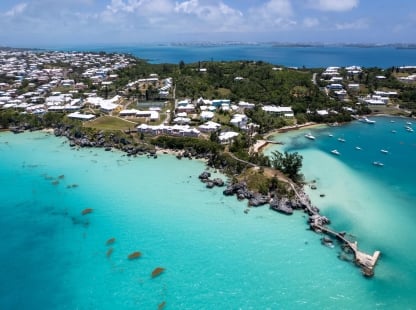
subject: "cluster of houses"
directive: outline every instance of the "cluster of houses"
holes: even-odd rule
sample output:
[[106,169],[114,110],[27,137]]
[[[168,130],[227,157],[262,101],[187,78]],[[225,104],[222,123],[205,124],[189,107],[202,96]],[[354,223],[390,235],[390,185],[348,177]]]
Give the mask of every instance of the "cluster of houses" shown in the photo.
[[[70,52],[48,52],[42,51],[0,50],[0,76],[2,80],[0,84],[0,108],[14,108],[23,110],[29,113],[43,113],[49,111],[58,111],[73,112],[81,109],[84,102],[75,95],[89,87],[85,83],[69,78],[75,70],[82,72],[82,77],[101,87],[111,84],[118,76],[112,72],[126,67],[132,63],[134,59],[122,54],[105,54]],[[22,93],[18,91],[22,86],[29,91]]]
[[[389,103],[392,98],[398,95],[397,91],[375,91],[372,93],[365,96],[358,96],[360,91],[360,83],[347,83],[341,75],[340,70],[343,68],[332,66],[327,68],[321,75],[323,81],[327,83],[325,90],[327,93],[332,92],[340,101],[349,101],[351,94],[356,96],[358,103],[372,105],[385,105]],[[347,77],[352,78],[362,73],[362,68],[358,66],[350,66],[344,68],[347,74]],[[384,79],[387,77],[380,75],[375,77],[380,80]],[[326,114],[322,111],[323,114]]]
[[[161,108],[157,106],[150,106],[146,110],[131,108],[125,109],[122,103],[125,93],[106,99],[97,96],[96,92],[91,92],[86,84],[91,84],[102,88],[110,86],[118,77],[115,71],[126,67],[135,62],[134,58],[120,54],[89,53],[0,50],[0,109],[13,108],[29,113],[67,112],[68,117],[86,120],[95,119],[95,114],[87,114],[83,108],[87,107],[124,118],[145,118],[147,123],[137,126],[137,132],[155,135],[163,134],[194,137],[216,131],[221,142],[226,143],[238,136],[238,131],[231,128],[248,131],[256,127],[245,114],[246,110],[255,108],[255,104],[247,102],[232,103],[229,99],[217,99],[209,100],[201,97],[195,100],[185,99],[175,101],[174,111],[167,111],[168,116],[163,124],[159,124]],[[352,77],[362,74],[362,68],[358,66],[344,67],[329,67],[321,74],[321,78],[326,84],[325,91],[335,95],[340,101],[349,101],[351,94],[356,94],[357,101],[362,104],[381,105],[388,104],[391,98],[397,96],[397,91],[376,91],[366,96],[360,96],[360,83],[350,83]],[[173,82],[172,78],[159,79],[158,74],[151,74],[146,78],[140,79],[127,84],[124,89],[129,92],[133,89],[143,90],[149,88],[156,89],[160,98],[167,98],[172,92]],[[283,118],[294,118],[294,113],[291,107],[267,105],[262,105],[263,111]],[[232,115],[228,126],[223,126],[213,121],[219,111]],[[324,117],[331,111],[321,110],[315,112]],[[405,81],[416,81],[416,75],[408,75]],[[341,69],[346,71],[347,78],[345,81],[341,73]],[[74,81],[73,74],[75,70],[80,78]],[[192,127],[196,119],[200,125]],[[22,85],[27,92],[22,93]],[[384,79],[383,75],[377,79]],[[82,91],[83,96],[78,95]]]

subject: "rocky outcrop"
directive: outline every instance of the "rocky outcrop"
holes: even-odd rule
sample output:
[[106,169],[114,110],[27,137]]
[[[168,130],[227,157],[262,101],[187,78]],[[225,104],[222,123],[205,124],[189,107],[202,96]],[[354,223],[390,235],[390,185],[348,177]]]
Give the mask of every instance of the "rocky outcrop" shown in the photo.
[[201,173],[198,178],[202,181],[207,180],[211,177],[211,173],[207,171],[205,171]]
[[276,197],[272,199],[272,200],[270,203],[270,207],[271,209],[284,214],[291,215],[293,214],[293,206],[292,201],[285,197],[279,199]]
[[253,197],[249,199],[249,205],[255,207],[261,206],[266,204],[269,203],[270,199],[267,195],[263,195],[258,193],[255,193]]
[[208,188],[212,188],[216,186],[219,187],[225,186],[224,185],[224,181],[220,178],[218,178],[210,179],[211,175],[211,173],[207,171],[203,171],[198,177],[201,181],[201,182],[206,183],[206,187]]

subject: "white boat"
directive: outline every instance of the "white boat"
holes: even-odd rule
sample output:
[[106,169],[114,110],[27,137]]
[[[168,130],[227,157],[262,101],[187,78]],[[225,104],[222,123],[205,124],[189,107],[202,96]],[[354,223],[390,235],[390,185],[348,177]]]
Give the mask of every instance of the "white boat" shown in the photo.
[[406,122],[407,125],[412,125],[412,123],[410,122]]
[[395,130],[390,131],[393,133],[394,133],[398,132]]
[[411,132],[415,131],[412,129],[414,128],[412,128],[409,126],[404,127],[406,128],[406,131]]
[[375,124],[376,122],[376,121],[368,119],[368,118],[364,116],[360,118],[359,117],[359,121],[369,124]]
[[333,137],[333,134],[329,133],[328,135],[329,137]]
[[385,154],[388,154],[388,151],[384,149],[381,149],[380,151]]
[[305,133],[305,137],[311,140],[315,140],[315,135],[314,137],[311,133],[307,133],[306,135]]
[[373,164],[373,165],[381,167],[385,165],[384,164],[378,161],[374,161]]
[[336,155],[340,155],[340,152],[337,150],[335,149],[331,151],[331,153]]
[[342,142],[346,142],[347,141],[343,138],[338,138],[338,141]]
[[362,148],[358,146],[356,146],[355,149],[358,150],[362,150]]

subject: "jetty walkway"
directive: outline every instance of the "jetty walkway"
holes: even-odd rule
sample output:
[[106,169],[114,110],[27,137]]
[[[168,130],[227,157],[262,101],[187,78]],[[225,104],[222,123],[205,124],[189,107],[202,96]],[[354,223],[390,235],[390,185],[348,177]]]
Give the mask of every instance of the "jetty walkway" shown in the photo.
[[[360,267],[364,276],[369,277],[374,276],[374,268],[381,254],[381,251],[375,251],[372,255],[362,252],[358,249],[358,242],[352,242],[345,237],[345,232],[336,232],[325,226],[330,223],[329,219],[319,214],[319,209],[313,206],[308,196],[302,190],[299,192],[294,184],[290,180],[281,177],[279,180],[289,184],[298,199],[304,210],[309,216],[310,229],[318,233],[323,233],[336,238],[343,243],[343,246],[349,248],[352,252],[354,256],[354,261],[356,265]],[[260,168],[260,166],[238,158],[229,151],[229,155],[234,158],[234,159],[254,168]]]
[[371,255],[365,253],[358,250],[358,245],[356,241],[352,242],[345,238],[345,233],[336,232],[328,228],[323,225],[321,225],[314,220],[310,225],[313,230],[319,232],[325,233],[333,236],[342,242],[347,247],[352,250],[354,255],[355,259],[354,261],[356,265],[360,267],[362,271],[364,276],[370,277],[374,275],[374,269],[380,255],[380,251],[376,251]]
[[364,276],[371,277],[374,275],[374,269],[377,262],[380,256],[381,252],[376,250],[372,255],[359,251],[357,242],[352,242],[345,237],[345,232],[342,233],[334,231],[325,226],[330,221],[325,217],[320,215],[318,210],[312,206],[309,199],[307,199],[307,196],[299,194],[294,185],[290,184],[295,193],[299,200],[302,204],[310,217],[310,226],[312,230],[332,236],[342,242],[344,246],[348,248],[353,252],[355,264],[360,267]]

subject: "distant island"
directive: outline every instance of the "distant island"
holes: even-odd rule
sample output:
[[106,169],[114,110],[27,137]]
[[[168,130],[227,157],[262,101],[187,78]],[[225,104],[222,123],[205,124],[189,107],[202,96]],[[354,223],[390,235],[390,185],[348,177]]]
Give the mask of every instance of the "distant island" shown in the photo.
[[275,47],[345,47],[368,48],[377,48],[384,47],[388,48],[411,49],[416,49],[416,43],[371,43],[347,42],[343,43],[313,42],[278,42],[272,41],[264,42],[242,41],[189,41],[187,42],[181,42],[159,43],[159,45],[164,46],[197,46],[206,47],[219,46],[223,46],[254,45],[252,46],[261,45],[271,45]]

